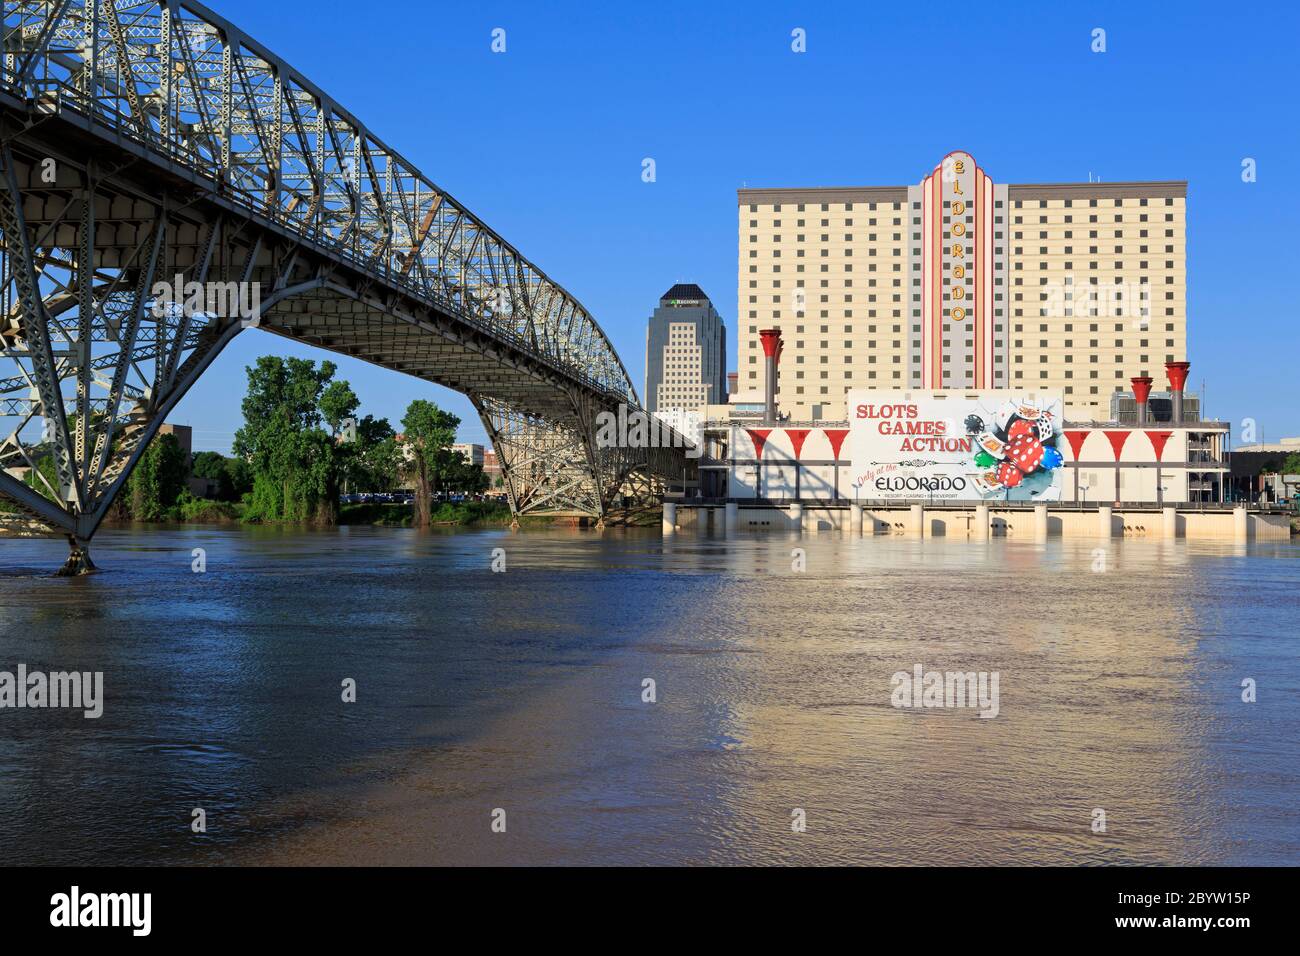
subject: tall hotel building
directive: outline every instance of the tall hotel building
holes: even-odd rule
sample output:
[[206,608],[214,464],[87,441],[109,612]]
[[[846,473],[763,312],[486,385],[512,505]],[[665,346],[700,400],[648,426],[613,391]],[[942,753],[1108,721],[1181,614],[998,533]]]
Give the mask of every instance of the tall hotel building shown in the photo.
[[645,399],[647,410],[674,424],[682,412],[703,412],[706,405],[724,403],[726,399],[726,332],[723,320],[699,285],[678,283],[662,296],[648,323],[647,332]]
[[950,153],[918,185],[844,188],[739,189],[739,392],[760,395],[765,387],[760,329],[780,327],[784,341],[777,402],[796,421],[843,420],[848,389],[1060,389],[1071,420],[1109,420],[1113,392],[1128,391],[1131,376],[1159,374],[1167,361],[1186,361],[1186,182],[1079,183],[1022,185],[996,183],[967,152]]

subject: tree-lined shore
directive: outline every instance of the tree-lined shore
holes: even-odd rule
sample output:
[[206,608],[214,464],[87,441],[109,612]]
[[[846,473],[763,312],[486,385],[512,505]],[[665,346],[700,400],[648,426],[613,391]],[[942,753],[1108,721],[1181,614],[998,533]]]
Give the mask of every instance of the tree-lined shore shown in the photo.
[[[234,521],[329,526],[345,522],[421,526],[510,521],[509,509],[501,502],[468,500],[489,490],[489,479],[482,468],[451,448],[461,419],[428,400],[417,399],[408,406],[397,431],[387,419],[360,414],[360,401],[348,382],[337,378],[333,362],[264,356],[247,368],[248,388],[242,403],[243,424],[236,434],[230,456],[207,450],[189,457],[173,434],[157,434],[141,457],[111,515],[117,521]],[[348,503],[344,492],[390,493],[406,485],[412,489],[413,504]],[[209,493],[197,497],[189,488],[191,477],[202,479]],[[453,493],[466,499],[453,502],[440,497]]]

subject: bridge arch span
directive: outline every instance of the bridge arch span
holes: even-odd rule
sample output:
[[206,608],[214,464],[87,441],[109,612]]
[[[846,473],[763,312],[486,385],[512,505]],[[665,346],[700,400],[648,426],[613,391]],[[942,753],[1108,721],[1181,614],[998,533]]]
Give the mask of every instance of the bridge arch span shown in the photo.
[[0,87],[0,495],[83,549],[162,420],[243,325],[236,314],[155,309],[154,284],[172,279],[261,290],[260,328],[456,389],[470,396],[496,448],[516,511],[580,514],[600,519],[633,481],[677,479],[694,464],[680,449],[598,449],[591,429],[600,411],[639,407],[635,389],[608,337],[580,302],[297,71],[205,6],[185,0],[39,0],[5,5]]

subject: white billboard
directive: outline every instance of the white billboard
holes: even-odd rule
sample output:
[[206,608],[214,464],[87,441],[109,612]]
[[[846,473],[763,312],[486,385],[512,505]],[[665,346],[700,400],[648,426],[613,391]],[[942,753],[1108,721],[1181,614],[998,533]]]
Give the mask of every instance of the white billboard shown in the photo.
[[903,499],[942,501],[1056,501],[1061,497],[1063,402],[1059,393],[1001,390],[957,392],[853,390],[847,398],[850,425],[849,446],[851,469],[849,495],[860,500]]

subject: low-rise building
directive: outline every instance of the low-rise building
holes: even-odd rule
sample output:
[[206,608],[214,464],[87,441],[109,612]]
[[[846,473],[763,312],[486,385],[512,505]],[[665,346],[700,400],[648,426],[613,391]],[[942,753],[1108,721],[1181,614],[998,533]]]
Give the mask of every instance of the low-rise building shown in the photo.
[[[838,421],[795,420],[781,415],[772,394],[738,394],[730,406],[710,406],[700,467],[700,494],[705,497],[763,501],[864,502],[884,501],[1110,503],[1209,503],[1227,500],[1229,423],[1200,420],[1198,407],[1182,396],[1188,363],[1170,362],[1168,400],[1152,408],[1149,377],[1138,376],[1117,421],[1074,421],[1066,418],[1067,405],[1059,391],[945,390],[856,391],[849,393],[848,417]],[[778,382],[779,334],[769,352],[766,378]]]
[[451,447],[452,451],[456,452],[462,455],[472,464],[483,466],[485,461],[485,449],[483,445],[475,443],[454,443]]

